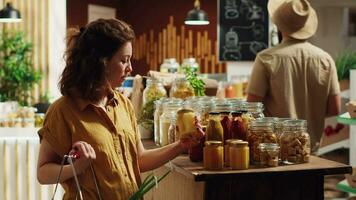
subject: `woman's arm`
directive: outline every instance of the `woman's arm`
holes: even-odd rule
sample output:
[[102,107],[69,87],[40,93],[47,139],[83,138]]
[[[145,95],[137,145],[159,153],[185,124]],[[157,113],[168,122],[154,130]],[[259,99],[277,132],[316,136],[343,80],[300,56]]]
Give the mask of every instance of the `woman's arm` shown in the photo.
[[185,149],[180,143],[180,141],[168,145],[160,148],[149,150],[144,149],[144,147],[141,141],[140,141],[138,145],[139,164],[141,172],[152,170],[164,164],[177,156]]
[[[40,184],[55,184],[60,171],[62,158],[59,157],[52,148],[46,139],[42,139],[40,146],[38,161],[37,168],[37,178]],[[95,159],[95,153],[92,147],[88,144],[84,142],[76,142],[73,146],[73,148],[77,149],[81,157],[75,161],[74,165],[77,173],[80,174],[88,167],[90,159]],[[63,182],[73,177],[73,173],[70,165],[64,165],[62,171],[61,176],[58,182]]]

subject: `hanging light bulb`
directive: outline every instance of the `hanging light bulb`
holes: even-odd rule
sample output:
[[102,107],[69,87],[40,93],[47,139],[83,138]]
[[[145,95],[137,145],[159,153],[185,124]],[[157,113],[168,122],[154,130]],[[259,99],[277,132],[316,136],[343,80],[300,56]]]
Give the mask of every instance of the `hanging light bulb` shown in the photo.
[[185,24],[190,25],[205,25],[209,24],[208,16],[206,12],[200,9],[200,2],[199,0],[195,0],[194,5],[194,9],[190,10],[187,14],[185,21]]
[[11,4],[12,3],[6,3],[6,7],[0,10],[0,22],[20,22],[22,21],[21,16],[19,10],[13,8]]

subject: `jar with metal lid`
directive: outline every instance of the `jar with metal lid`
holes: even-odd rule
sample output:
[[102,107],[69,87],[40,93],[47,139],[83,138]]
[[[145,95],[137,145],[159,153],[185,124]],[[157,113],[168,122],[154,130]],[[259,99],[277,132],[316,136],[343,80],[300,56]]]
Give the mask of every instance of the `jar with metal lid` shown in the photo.
[[248,134],[248,140],[250,148],[252,161],[256,163],[260,163],[260,152],[258,148],[258,147],[260,143],[277,143],[277,138],[273,130],[273,124],[270,122],[258,121],[256,120],[251,122]]
[[186,79],[186,78],[182,77],[184,78],[176,78],[173,83],[169,93],[170,93],[170,97],[173,97],[182,99],[186,99],[190,97],[195,96],[194,90],[191,86]]
[[220,118],[220,113],[216,112],[210,112],[209,115],[209,121],[207,126],[206,135],[206,141],[214,140],[223,142],[224,137],[223,132],[223,128],[220,121],[221,117]]
[[178,71],[179,65],[176,60],[175,58],[165,58],[163,62],[160,66],[160,72],[169,73],[174,73]]
[[199,72],[199,64],[197,63],[195,58],[184,58],[182,63],[178,71],[178,72],[183,73],[184,73],[184,69],[187,68],[193,69],[191,70],[194,72],[200,73]]
[[224,158],[225,166],[228,167],[230,166],[230,156],[229,149],[231,142],[237,141],[241,141],[243,140],[233,139],[229,139],[225,141],[224,144]]
[[223,169],[224,163],[224,150],[222,141],[205,141],[205,143],[203,155],[203,164],[205,169],[210,170],[219,170]]
[[249,167],[249,151],[248,142],[239,140],[235,140],[230,143],[229,151],[229,155],[230,165],[232,169],[242,170],[250,168]]
[[169,143],[168,138],[169,131],[168,133],[171,123],[172,120],[176,118],[176,114],[177,112],[181,107],[181,103],[179,103],[175,101],[168,101],[170,102],[165,102],[163,105],[163,112],[161,116],[160,117],[160,145],[163,146],[167,145]]
[[307,124],[306,120],[299,120],[287,120],[283,122],[283,132],[280,138],[281,158],[283,162],[296,163],[300,163],[309,162],[310,156],[310,136],[307,131]]
[[162,97],[166,97],[167,95],[167,93],[162,83],[163,82],[159,80],[154,78],[148,78],[146,82],[146,87],[143,92],[143,104],[144,106],[147,102],[154,101],[161,98]]
[[278,166],[279,157],[280,149],[279,145],[275,143],[260,143],[258,147],[260,154],[260,164],[263,166],[273,167]]
[[245,102],[244,104],[243,102],[242,108],[248,112],[246,113],[248,113],[255,119],[259,118],[263,118],[264,116],[263,112],[264,108],[262,103],[260,102]]

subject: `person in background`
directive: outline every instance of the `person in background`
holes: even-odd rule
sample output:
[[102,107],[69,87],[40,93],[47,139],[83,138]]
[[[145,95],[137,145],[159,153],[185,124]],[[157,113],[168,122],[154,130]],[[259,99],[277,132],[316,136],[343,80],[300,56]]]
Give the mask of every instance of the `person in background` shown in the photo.
[[[179,141],[164,147],[146,151],[141,141],[132,105],[127,98],[115,90],[132,71],[131,59],[132,55],[132,43],[135,37],[134,32],[129,25],[122,21],[114,19],[100,19],[89,23],[85,28],[71,30],[67,37],[67,49],[65,53],[66,64],[59,83],[60,89],[63,96],[54,102],[49,109],[46,115],[43,127],[38,132],[41,140],[37,170],[38,181],[42,184],[55,184],[61,167],[62,157],[75,150],[80,154],[80,158],[75,160],[74,165],[78,175],[84,200],[98,199],[92,175],[89,167],[92,162],[102,199],[126,200],[137,190],[140,183],[140,173],[157,168],[198,142],[203,135],[200,124],[196,121],[197,132],[196,136]],[[70,165],[66,164],[63,169],[62,174],[59,180],[65,190],[64,199],[76,199],[77,193],[72,171]]]
[[281,44],[264,50],[257,55],[247,89],[247,101],[254,102],[263,102],[266,116],[297,118],[307,120],[309,133],[311,138],[311,144],[312,152],[316,151],[323,132],[325,117],[339,114],[340,110],[340,92],[335,63],[330,55],[321,49],[306,41],[315,34],[318,24],[318,19],[315,11],[307,0],[269,0],[268,5],[268,11],[272,19],[272,22],[277,26],[283,37]]

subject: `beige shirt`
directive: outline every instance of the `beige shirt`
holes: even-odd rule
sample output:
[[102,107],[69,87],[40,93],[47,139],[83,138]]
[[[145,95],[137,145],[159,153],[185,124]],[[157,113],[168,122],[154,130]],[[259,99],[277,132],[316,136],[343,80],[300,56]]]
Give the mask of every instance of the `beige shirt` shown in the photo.
[[[92,162],[103,199],[126,200],[138,189],[138,185],[140,181],[139,174],[139,169],[137,153],[137,145],[140,139],[133,109],[129,100],[119,93],[115,93],[106,107],[107,112],[85,100],[77,98],[62,97],[52,104],[46,115],[43,128],[39,130],[40,137],[46,139],[58,155],[62,157],[70,151],[73,143],[77,141],[84,141],[90,144],[94,149],[96,153],[96,159]],[[79,180],[83,194],[83,198],[89,200],[94,200],[98,199],[93,178],[89,167],[87,170],[79,176]],[[73,178],[61,183],[65,191],[64,199],[69,200],[76,199],[77,192]]]
[[313,148],[318,141],[319,143],[323,130],[327,107],[327,101],[329,96],[338,94],[340,91],[337,76],[335,64],[333,60],[329,54],[317,47],[305,41],[301,41],[290,39],[278,45],[260,52],[257,56],[255,61],[247,90],[249,94],[259,96],[264,98],[263,103],[265,107],[265,116],[285,117],[302,119],[306,119],[308,124],[308,131],[311,137],[311,145]]

